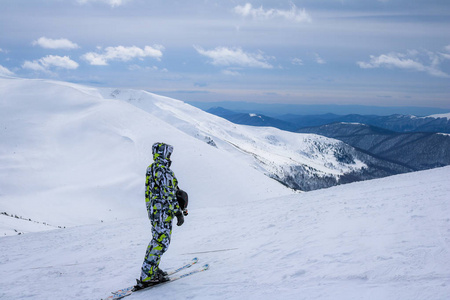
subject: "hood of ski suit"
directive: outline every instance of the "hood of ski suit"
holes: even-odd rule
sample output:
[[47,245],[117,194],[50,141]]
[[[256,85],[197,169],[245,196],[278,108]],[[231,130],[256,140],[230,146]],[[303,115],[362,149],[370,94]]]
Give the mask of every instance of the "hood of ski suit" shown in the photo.
[[167,165],[166,166],[170,164],[170,157],[173,151],[173,146],[163,143],[155,143],[152,147],[152,152],[154,161],[162,164]]

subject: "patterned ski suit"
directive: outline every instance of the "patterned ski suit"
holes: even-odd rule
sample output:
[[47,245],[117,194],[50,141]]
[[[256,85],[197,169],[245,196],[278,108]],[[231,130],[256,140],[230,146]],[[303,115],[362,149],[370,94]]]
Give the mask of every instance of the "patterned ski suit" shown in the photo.
[[152,239],[149,244],[147,249],[141,271],[141,281],[145,282],[152,279],[156,276],[161,257],[169,247],[172,229],[172,220],[176,214],[180,214],[181,210],[177,201],[176,192],[178,185],[175,175],[170,168],[170,156],[173,151],[173,147],[163,143],[155,143],[152,148],[154,163],[147,168],[145,187],[146,185],[145,199],[149,218],[152,225]]

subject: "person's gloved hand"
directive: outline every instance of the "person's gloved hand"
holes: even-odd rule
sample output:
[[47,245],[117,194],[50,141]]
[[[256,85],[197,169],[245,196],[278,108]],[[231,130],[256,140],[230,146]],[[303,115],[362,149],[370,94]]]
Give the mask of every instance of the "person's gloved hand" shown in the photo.
[[184,218],[183,213],[179,212],[180,213],[176,214],[177,222],[177,226],[181,226],[184,222]]

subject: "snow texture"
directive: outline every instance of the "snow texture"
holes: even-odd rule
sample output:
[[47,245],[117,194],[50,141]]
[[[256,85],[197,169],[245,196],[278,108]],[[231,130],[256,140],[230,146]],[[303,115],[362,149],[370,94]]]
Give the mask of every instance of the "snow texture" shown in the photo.
[[[271,150],[277,163],[284,162],[284,154],[293,152],[304,145],[301,140],[321,140],[316,135],[290,135],[274,129],[257,129],[236,125],[204,113],[178,101],[142,92],[112,92],[67,83],[9,78],[0,80],[0,214],[0,232],[4,237],[0,238],[0,299],[99,299],[107,297],[110,292],[134,283],[139,274],[144,254],[151,235],[144,202],[144,174],[150,158],[151,145],[158,140],[174,145],[173,167],[182,188],[190,193],[189,214],[183,227],[174,227],[171,246],[160,263],[163,269],[175,268],[195,257],[211,265],[210,270],[151,290],[133,294],[128,300],[152,299],[447,299],[450,294],[450,222],[449,187],[450,167],[446,167],[339,186],[306,193],[295,193],[265,175],[249,151],[269,160]],[[321,161],[329,158],[324,155],[312,162],[328,173]],[[269,144],[261,142],[267,136],[271,136]],[[142,101],[148,94],[153,101]]]
[[[176,267],[195,256],[212,266],[207,272],[145,292],[133,294],[129,299],[370,299],[446,299],[450,293],[450,211],[448,202],[450,166],[439,169],[410,173],[387,178],[350,184],[301,194],[269,199],[234,199],[220,208],[203,204],[191,210],[184,226],[175,228],[171,246],[162,261],[162,268]],[[0,299],[100,299],[112,291],[131,284],[137,276],[150,235],[150,225],[144,217],[133,219],[1,238],[0,247]]]

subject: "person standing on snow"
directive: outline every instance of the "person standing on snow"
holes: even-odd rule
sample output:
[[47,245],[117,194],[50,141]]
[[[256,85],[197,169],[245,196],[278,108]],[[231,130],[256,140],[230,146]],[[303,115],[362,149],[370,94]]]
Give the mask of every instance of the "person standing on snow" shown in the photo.
[[145,185],[146,189],[145,194],[145,198],[148,215],[152,225],[152,239],[149,244],[147,249],[141,271],[141,276],[134,288],[139,289],[169,280],[166,273],[159,268],[161,257],[169,247],[172,230],[172,221],[175,216],[177,219],[177,226],[181,226],[184,222],[183,212],[177,200],[178,182],[172,170],[170,169],[171,163],[170,157],[173,151],[173,146],[162,143],[155,143],[152,147],[152,151],[154,162],[147,168]]

